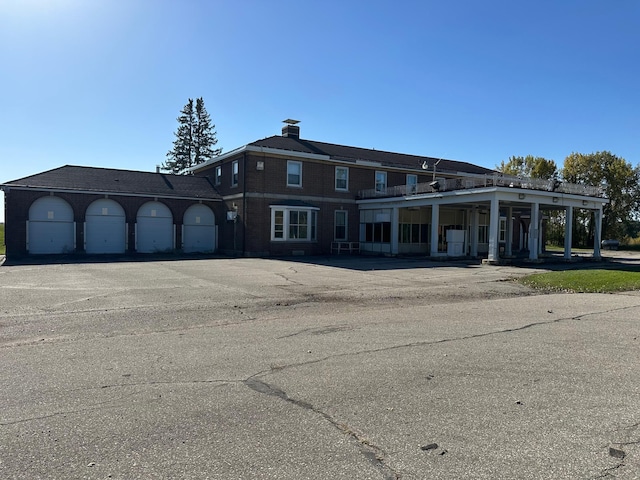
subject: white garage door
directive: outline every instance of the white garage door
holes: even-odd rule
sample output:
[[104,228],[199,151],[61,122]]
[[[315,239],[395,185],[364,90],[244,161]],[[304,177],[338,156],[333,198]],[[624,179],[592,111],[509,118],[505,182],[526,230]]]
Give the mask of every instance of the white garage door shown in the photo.
[[208,206],[201,204],[194,204],[188,208],[184,215],[183,222],[183,249],[185,253],[200,252],[213,252],[215,249],[215,217],[213,212]]
[[87,209],[86,214],[85,249],[87,253],[94,254],[125,253],[126,242],[125,213],[123,209],[116,201],[109,199],[100,199],[93,202]]
[[136,251],[142,253],[151,253],[169,251],[174,249],[173,221],[172,214],[167,206],[158,202],[148,202],[140,207],[137,214],[136,239]]
[[29,210],[27,249],[32,254],[53,254],[70,253],[75,251],[75,227],[72,207],[64,199],[53,196],[47,196],[35,200]]

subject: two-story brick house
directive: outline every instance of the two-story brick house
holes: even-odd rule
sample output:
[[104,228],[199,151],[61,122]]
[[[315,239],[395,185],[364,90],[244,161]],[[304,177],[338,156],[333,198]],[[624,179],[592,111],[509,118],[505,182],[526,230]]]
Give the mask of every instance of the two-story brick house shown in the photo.
[[194,167],[188,176],[98,168],[66,166],[3,184],[5,195],[7,255],[14,256],[42,253],[142,253],[158,251],[218,252],[243,256],[315,255],[349,251],[377,254],[417,254],[432,257],[486,256],[491,262],[524,251],[532,260],[537,259],[544,243],[544,211],[565,211],[565,257],[571,258],[571,220],[575,209],[591,210],[596,234],[594,256],[600,256],[599,248],[602,207],[607,201],[596,189],[552,181],[506,177],[493,170],[463,162],[304,140],[296,121],[287,120],[282,134],[255,141]]

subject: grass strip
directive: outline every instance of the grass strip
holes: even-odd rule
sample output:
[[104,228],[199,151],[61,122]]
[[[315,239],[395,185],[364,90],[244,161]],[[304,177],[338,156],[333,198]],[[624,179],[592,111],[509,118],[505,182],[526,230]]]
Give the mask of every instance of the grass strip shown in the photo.
[[589,269],[587,270],[570,270],[529,275],[520,279],[523,284],[535,288],[558,292],[591,293],[604,293],[626,291],[640,290],[640,271],[619,269]]

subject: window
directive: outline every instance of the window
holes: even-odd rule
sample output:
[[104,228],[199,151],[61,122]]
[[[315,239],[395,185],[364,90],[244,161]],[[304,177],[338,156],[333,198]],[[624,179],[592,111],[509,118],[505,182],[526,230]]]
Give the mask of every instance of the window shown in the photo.
[[317,209],[310,208],[271,206],[272,213],[271,228],[271,241],[315,241],[317,236]]
[[337,241],[347,241],[347,221],[348,217],[347,215],[347,211],[343,210],[335,210],[334,235],[334,239]]
[[500,217],[499,222],[499,242],[506,242],[506,229],[507,221],[506,217]]
[[417,191],[417,175],[413,174],[407,174],[406,177],[406,187],[407,185],[406,193],[409,194],[415,194]]
[[377,171],[375,173],[375,189],[376,193],[386,193],[387,179],[387,172]]
[[232,180],[231,184],[232,186],[236,186],[238,185],[239,169],[238,161],[237,160],[232,162]]
[[215,173],[215,185],[219,185],[221,184],[222,174],[222,167],[220,166],[216,166]]
[[302,187],[302,163],[297,161],[287,161],[287,186]]
[[391,209],[381,209],[379,210],[365,210],[361,211],[360,220],[361,241],[372,243],[391,243]]
[[348,191],[348,167],[335,167],[335,189],[342,191]]

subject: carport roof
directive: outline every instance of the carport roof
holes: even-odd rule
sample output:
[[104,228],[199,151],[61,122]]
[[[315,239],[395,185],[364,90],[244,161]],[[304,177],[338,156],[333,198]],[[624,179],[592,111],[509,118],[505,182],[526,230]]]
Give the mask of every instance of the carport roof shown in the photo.
[[148,172],[79,166],[67,165],[61,167],[5,183],[1,187],[72,191],[83,192],[99,192],[103,193],[147,195],[166,197],[177,197],[200,198],[218,201],[221,197],[208,178],[189,175],[178,175]]

